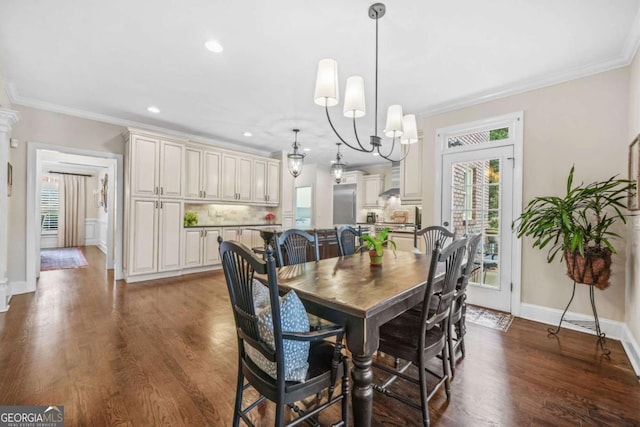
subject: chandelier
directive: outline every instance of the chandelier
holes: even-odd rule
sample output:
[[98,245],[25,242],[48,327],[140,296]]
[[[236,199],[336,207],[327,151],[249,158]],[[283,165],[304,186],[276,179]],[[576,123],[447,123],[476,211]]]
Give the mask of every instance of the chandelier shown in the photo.
[[294,178],[300,175],[302,171],[305,154],[299,152],[300,146],[297,141],[297,136],[300,131],[299,129],[292,129],[295,135],[295,139],[292,145],[293,149],[293,153],[287,154],[287,159],[288,167],[289,171]]
[[382,139],[378,134],[378,20],[384,16],[386,9],[383,3],[375,3],[369,7],[368,16],[376,21],[375,42],[375,91],[374,134],[370,136],[370,146],[366,148],[360,141],[357,130],[356,119],[365,116],[365,106],[364,79],[360,76],[352,76],[347,79],[345,92],[343,113],[346,118],[352,118],[356,144],[349,144],[338,132],[334,126],[329,113],[329,108],[338,104],[339,100],[337,61],[329,58],[320,60],[317,75],[314,100],[315,104],[325,107],[326,116],[332,129],[340,141],[350,148],[357,151],[376,154],[385,159],[391,161],[403,160],[409,154],[409,148],[405,151],[404,156],[398,159],[391,159],[397,140],[402,144],[412,144],[418,141],[415,115],[411,114],[403,116],[402,105],[389,105],[387,112],[386,125],[383,131],[385,136],[392,138],[391,148],[387,153],[382,151]]

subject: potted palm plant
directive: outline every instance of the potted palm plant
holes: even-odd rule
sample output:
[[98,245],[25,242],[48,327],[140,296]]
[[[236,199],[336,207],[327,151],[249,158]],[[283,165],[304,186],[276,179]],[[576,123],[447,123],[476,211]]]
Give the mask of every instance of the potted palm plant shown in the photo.
[[391,246],[395,256],[396,245],[394,241],[388,239],[389,228],[386,227],[377,234],[370,235],[364,234],[362,235],[363,243],[357,250],[358,251],[363,248],[366,248],[369,252],[370,260],[372,266],[381,266],[382,264],[383,250],[384,246]]
[[626,207],[624,202],[634,187],[633,181],[618,179],[614,176],[604,181],[574,185],[574,167],[572,167],[567,180],[566,193],[563,197],[549,196],[535,198],[529,202],[520,216],[514,223],[518,237],[529,236],[533,238],[533,248],[547,249],[547,260],[550,264],[559,253],[566,263],[568,276],[576,282],[595,286],[600,289],[608,288],[611,269],[611,256],[616,251],[610,239],[620,236],[610,229],[619,220],[627,223],[623,211]]

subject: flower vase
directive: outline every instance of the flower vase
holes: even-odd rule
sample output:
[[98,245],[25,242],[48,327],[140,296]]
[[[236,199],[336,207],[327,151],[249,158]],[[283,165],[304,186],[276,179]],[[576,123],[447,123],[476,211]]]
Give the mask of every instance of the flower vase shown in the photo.
[[375,267],[379,267],[382,266],[382,255],[378,255],[376,250],[369,250],[370,261],[370,265]]

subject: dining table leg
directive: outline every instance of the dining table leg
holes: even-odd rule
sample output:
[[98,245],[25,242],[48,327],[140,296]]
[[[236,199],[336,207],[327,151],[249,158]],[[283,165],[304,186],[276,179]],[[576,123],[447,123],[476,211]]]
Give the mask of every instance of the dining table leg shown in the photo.
[[352,404],[354,427],[370,427],[372,418],[373,391],[372,384],[373,379],[372,364],[372,357],[378,346],[378,331],[377,327],[374,328],[363,319],[353,319],[348,321],[347,330],[347,345],[352,355],[353,368],[352,371],[353,385],[352,390]]

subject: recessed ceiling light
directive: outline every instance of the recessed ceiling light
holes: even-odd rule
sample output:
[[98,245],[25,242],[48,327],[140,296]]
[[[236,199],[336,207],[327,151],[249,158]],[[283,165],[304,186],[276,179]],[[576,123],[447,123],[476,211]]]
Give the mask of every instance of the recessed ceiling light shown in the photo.
[[146,110],[152,113],[156,114],[160,113],[160,109],[158,107],[154,106],[149,106]]
[[247,131],[248,132],[244,132],[243,135],[246,137],[251,137],[253,134],[252,133]]
[[219,53],[223,51],[223,48],[220,44],[220,43],[214,40],[210,40],[205,43],[205,47],[210,51],[215,53]]
[[309,148],[303,148],[303,151],[308,152],[312,150]]

